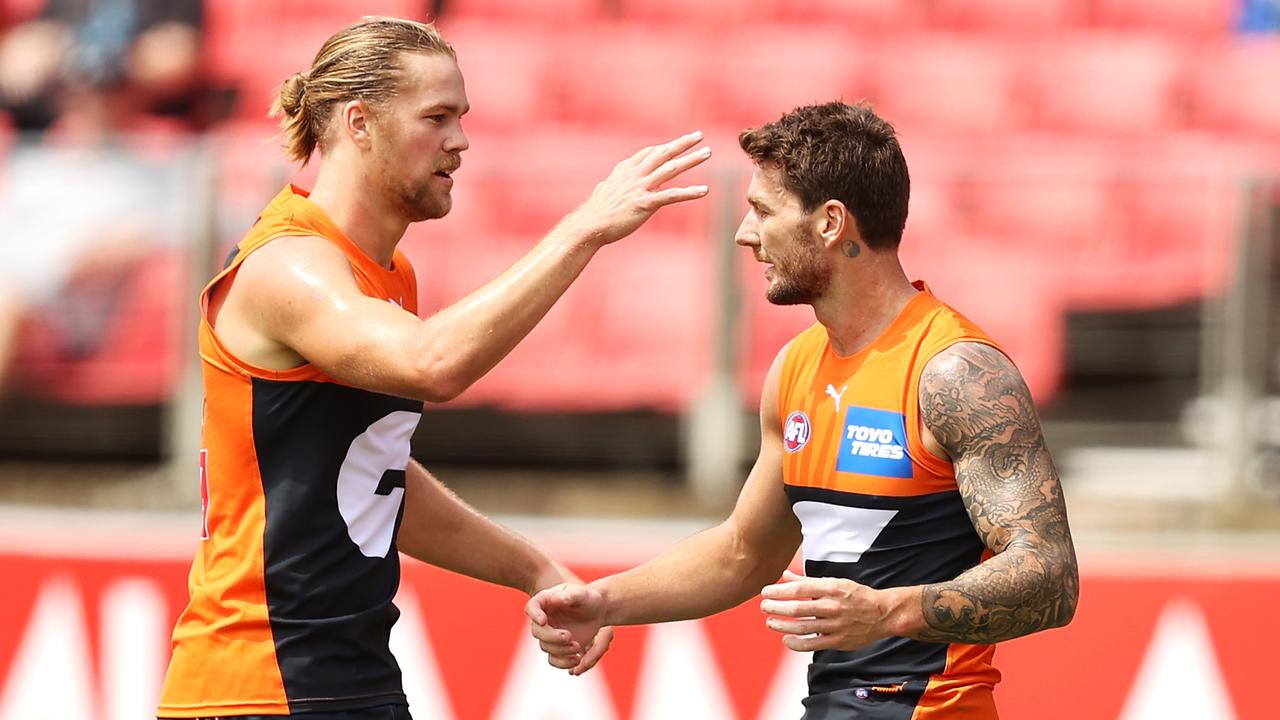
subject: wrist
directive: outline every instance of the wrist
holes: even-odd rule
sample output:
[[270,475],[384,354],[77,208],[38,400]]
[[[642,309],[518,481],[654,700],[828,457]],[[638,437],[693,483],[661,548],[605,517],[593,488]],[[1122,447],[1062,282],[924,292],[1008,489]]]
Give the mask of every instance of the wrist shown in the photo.
[[548,588],[567,582],[576,582],[579,578],[557,561],[547,556],[542,556],[535,565],[534,570],[527,579],[522,589],[530,596]]
[[590,222],[583,217],[579,210],[574,210],[564,217],[553,232],[560,235],[562,240],[561,245],[572,249],[581,249],[593,253],[601,247],[608,244],[605,231],[595,224]]
[[913,637],[926,627],[922,606],[923,586],[908,586],[881,590],[886,609],[885,618],[885,630],[887,635],[899,637]]
[[589,583],[590,587],[599,593],[602,599],[602,612],[603,624],[611,626],[618,624],[615,609],[611,597],[610,577],[604,577]]

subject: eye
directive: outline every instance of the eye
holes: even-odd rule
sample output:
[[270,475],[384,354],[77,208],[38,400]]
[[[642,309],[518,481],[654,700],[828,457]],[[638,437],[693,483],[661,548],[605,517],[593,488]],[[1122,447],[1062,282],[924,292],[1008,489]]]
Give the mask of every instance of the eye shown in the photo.
[[446,120],[446,116],[443,114],[434,114],[426,116],[427,120],[435,124],[441,124]]

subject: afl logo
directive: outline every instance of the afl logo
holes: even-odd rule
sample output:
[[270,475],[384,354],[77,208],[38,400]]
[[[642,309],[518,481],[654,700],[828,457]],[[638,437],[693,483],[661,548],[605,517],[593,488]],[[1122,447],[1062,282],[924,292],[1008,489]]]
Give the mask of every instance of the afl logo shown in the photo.
[[794,411],[788,416],[783,429],[783,443],[785,451],[789,453],[797,452],[807,444],[811,433],[811,426],[808,418],[802,411]]

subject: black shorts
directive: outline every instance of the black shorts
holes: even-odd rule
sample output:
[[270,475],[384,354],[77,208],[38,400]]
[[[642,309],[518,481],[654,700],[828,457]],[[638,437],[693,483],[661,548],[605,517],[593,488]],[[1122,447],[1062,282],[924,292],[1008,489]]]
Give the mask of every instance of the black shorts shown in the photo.
[[197,720],[279,720],[283,717],[296,717],[305,720],[413,720],[406,705],[384,705],[370,708],[329,712],[310,712],[300,713],[290,716],[271,715],[235,716],[200,718]]

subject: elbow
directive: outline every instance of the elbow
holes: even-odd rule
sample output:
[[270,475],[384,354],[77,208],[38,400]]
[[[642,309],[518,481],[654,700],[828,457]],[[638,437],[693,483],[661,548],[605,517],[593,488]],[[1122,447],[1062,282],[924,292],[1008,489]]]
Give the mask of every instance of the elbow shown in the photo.
[[464,377],[462,373],[445,359],[438,358],[431,361],[419,362],[414,367],[412,386],[418,399],[431,403],[442,403],[450,401],[462,394],[473,383],[472,379]]
[[1063,627],[1069,624],[1074,618],[1077,609],[1079,598],[1079,581],[1077,569],[1073,566],[1064,570],[1057,595],[1056,610],[1053,615],[1052,620],[1053,627]]
[[471,385],[470,380],[459,377],[457,373],[452,373],[443,368],[419,368],[413,378],[413,388],[418,399],[425,402],[447,402],[460,395]]

